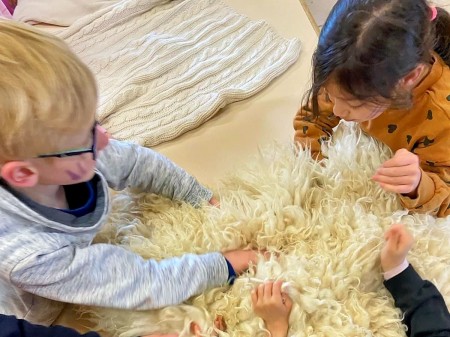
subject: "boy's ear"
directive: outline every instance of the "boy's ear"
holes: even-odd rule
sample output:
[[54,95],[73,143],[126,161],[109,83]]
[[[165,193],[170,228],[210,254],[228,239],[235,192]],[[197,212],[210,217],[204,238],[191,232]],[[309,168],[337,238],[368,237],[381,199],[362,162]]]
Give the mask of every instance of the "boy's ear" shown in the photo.
[[421,78],[422,75],[425,70],[425,64],[420,64],[417,66],[404,77],[401,79],[399,83],[401,87],[411,89],[417,86],[418,82]]
[[39,177],[38,170],[32,166],[29,162],[23,161],[12,161],[4,164],[1,168],[1,176],[10,186],[21,187],[31,187],[35,186],[38,182]]

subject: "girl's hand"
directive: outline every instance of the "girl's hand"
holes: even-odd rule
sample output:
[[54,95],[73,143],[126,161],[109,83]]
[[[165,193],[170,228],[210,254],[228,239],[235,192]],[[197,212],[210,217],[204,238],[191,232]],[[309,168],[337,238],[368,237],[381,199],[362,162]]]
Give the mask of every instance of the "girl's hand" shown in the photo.
[[268,282],[261,284],[255,289],[252,292],[251,296],[254,310],[256,314],[264,320],[266,327],[270,332],[272,337],[286,337],[289,329],[289,317],[292,306],[292,302],[288,295],[281,292],[281,288],[283,281],[279,280],[275,282]]
[[381,187],[386,191],[403,194],[413,199],[417,197],[417,189],[421,179],[422,173],[419,163],[419,157],[413,153],[405,149],[399,149],[392,158],[383,163],[381,167],[377,169],[375,175],[371,178],[380,184]]

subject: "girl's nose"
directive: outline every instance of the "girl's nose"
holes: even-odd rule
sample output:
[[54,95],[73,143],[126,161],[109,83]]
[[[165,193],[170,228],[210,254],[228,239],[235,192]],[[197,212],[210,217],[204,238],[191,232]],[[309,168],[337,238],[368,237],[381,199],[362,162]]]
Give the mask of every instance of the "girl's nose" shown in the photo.
[[333,109],[333,114],[338,117],[342,119],[347,118],[349,114],[349,110],[347,108],[335,103]]

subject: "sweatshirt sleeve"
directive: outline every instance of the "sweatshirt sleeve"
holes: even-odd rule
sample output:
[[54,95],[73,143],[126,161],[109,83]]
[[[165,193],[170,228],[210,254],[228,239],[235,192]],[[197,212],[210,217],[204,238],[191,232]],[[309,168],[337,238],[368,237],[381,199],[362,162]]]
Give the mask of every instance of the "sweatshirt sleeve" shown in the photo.
[[404,322],[408,328],[407,335],[411,337],[446,337],[450,336],[450,315],[446,305],[442,296],[434,285],[428,281],[423,281],[411,265],[406,270],[394,277],[384,282],[386,287],[392,295],[395,301],[395,305],[404,313]]
[[105,177],[112,189],[123,189],[127,187],[137,188],[143,191],[158,194],[173,199],[185,201],[195,206],[197,206],[204,201],[209,201],[212,196],[212,192],[203,186],[193,177],[184,170],[162,155],[150,149],[135,144],[114,140],[110,140],[109,145],[98,154],[97,167]]
[[22,319],[18,319],[14,316],[8,316],[0,314],[0,337],[72,337],[100,337],[100,335],[95,332],[89,332],[85,334],[81,334],[74,330],[66,327],[61,326],[57,326],[47,327],[39,325],[32,324]]
[[323,89],[318,96],[318,104],[319,112],[318,116],[313,114],[311,101],[308,105],[303,106],[297,113],[294,119],[294,123],[293,123],[295,132],[294,139],[297,142],[302,146],[311,148],[312,156],[319,159],[322,157],[321,152],[321,143],[324,139],[328,139],[332,133],[332,129],[339,123],[340,119],[333,114],[333,104]]
[[53,237],[46,237],[34,238],[34,242],[30,241],[30,245],[38,245],[38,241],[42,244],[47,243],[46,248],[36,249],[39,253],[35,253],[17,263],[10,273],[11,282],[17,287],[27,292],[50,299],[63,302],[78,304],[139,310],[154,309],[181,303],[194,295],[200,294],[208,288],[225,285],[228,278],[228,270],[226,261],[221,253],[211,253],[200,255],[186,254],[182,256],[157,261],[152,259],[146,260],[136,254],[120,247],[106,244],[96,244],[82,248],[69,244],[58,249],[51,250],[50,243]]
[[418,143],[412,150],[415,154],[419,156],[422,173],[422,177],[418,187],[417,197],[413,199],[401,195],[401,201],[404,207],[419,213],[429,213],[441,217],[450,216],[450,138],[448,135],[448,129],[441,127],[441,131],[433,136]]

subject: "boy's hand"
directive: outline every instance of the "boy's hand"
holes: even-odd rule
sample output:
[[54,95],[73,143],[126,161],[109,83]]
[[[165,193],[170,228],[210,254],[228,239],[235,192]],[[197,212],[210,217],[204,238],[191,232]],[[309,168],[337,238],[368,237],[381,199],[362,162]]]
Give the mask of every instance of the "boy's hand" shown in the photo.
[[406,229],[403,224],[393,224],[390,228],[385,234],[385,238],[386,242],[381,252],[381,265],[384,272],[386,272],[402,264],[412,246],[414,240],[412,236]]
[[405,149],[400,149],[395,153],[394,157],[384,162],[380,168],[378,168],[372,179],[380,184],[381,187],[385,190],[391,192],[403,194],[411,198],[417,198],[417,188],[420,182],[422,173],[419,163],[419,157],[413,153]]
[[254,250],[234,250],[223,253],[224,256],[232,266],[236,274],[241,274],[248,269],[250,262],[256,264],[258,257],[258,252]]
[[209,200],[209,204],[218,208],[220,208],[220,204],[219,200],[214,197],[213,197]]
[[253,308],[256,314],[264,320],[266,327],[270,332],[272,337],[286,337],[289,329],[289,317],[292,307],[292,302],[289,296],[281,292],[283,281],[279,280],[275,282],[268,282],[261,284],[255,289],[251,293]]
[[146,335],[141,337],[179,337],[179,335],[177,334],[165,334],[163,335],[160,334],[156,335]]

